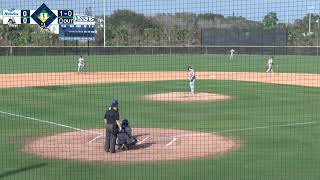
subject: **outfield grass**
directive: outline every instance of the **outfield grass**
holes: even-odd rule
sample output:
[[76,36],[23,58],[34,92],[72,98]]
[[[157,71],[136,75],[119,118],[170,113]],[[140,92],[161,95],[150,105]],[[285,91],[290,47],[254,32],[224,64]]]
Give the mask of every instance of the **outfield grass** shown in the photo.
[[[125,83],[90,85],[62,86],[7,89],[0,89],[0,110],[84,129],[97,128],[103,128],[103,116],[106,106],[112,98],[117,97],[120,101],[120,108],[121,116],[129,118],[133,127],[156,127],[185,129],[209,132],[219,132],[228,137],[238,140],[241,144],[240,148],[227,154],[215,157],[207,157],[193,160],[129,164],[87,163],[74,161],[52,160],[45,159],[25,153],[22,149],[25,142],[37,136],[71,130],[21,118],[0,114],[0,137],[1,147],[0,178],[9,179],[172,179],[195,179],[254,180],[259,179],[264,180],[283,180],[320,179],[320,146],[319,115],[318,109],[320,105],[319,88],[315,88],[230,81],[198,80],[197,85],[197,90],[203,92],[221,93],[232,96],[232,100],[216,103],[183,103],[155,102],[145,101],[141,97],[145,94],[180,91],[186,91],[188,87],[186,81],[170,81],[139,83]],[[270,127],[273,126],[309,122],[319,123],[284,127]],[[162,66],[151,66],[142,70],[163,70],[165,65],[159,62]],[[177,70],[179,62],[173,63],[175,67],[169,67],[169,70]],[[254,128],[241,131],[225,132],[233,129]],[[206,68],[202,60],[198,67]],[[125,70],[129,67],[123,66],[124,69],[113,70]],[[23,72],[21,68],[14,72]],[[53,72],[56,67],[50,67]],[[268,127],[262,129],[254,127]],[[315,59],[309,61],[315,62]]]
[[[182,54],[170,55],[166,54],[164,55],[117,55],[101,56],[93,55],[84,57],[87,66],[85,71],[178,71],[185,70],[189,65],[193,66],[196,71],[228,71],[257,72],[261,72],[265,71],[265,64],[269,56],[263,55],[238,55],[231,62],[228,55],[198,55]],[[0,56],[0,73],[19,73],[42,72],[72,72],[77,71],[77,56]],[[320,68],[319,57],[315,56],[288,56],[281,55],[275,56],[274,63],[275,61],[274,71],[277,72],[314,73],[320,73]]]

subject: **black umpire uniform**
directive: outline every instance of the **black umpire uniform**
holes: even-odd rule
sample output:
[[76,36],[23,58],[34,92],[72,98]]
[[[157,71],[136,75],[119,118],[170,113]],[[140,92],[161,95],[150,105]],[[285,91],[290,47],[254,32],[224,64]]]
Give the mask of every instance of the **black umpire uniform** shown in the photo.
[[116,153],[115,152],[116,140],[120,123],[119,121],[120,117],[119,116],[118,101],[114,99],[113,98],[111,105],[106,112],[104,117],[106,130],[105,142],[105,146],[104,148],[106,152]]

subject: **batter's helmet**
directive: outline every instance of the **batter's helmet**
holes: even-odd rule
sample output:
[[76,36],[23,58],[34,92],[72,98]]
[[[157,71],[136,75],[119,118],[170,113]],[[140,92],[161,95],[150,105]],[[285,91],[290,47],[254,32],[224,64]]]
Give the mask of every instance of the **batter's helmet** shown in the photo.
[[112,108],[113,107],[117,107],[118,105],[119,104],[117,99],[113,99],[111,103]]

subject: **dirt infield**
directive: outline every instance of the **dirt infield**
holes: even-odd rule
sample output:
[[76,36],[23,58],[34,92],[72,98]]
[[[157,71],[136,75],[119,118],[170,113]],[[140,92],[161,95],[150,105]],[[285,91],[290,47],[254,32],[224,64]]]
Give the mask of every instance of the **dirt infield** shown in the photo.
[[[122,82],[138,82],[153,81],[176,80],[187,80],[186,72],[99,72],[77,73],[65,72],[63,73],[40,73],[18,74],[0,74],[0,88],[13,88],[22,87],[45,86],[67,85],[82,84],[113,83]],[[320,74],[287,73],[272,73],[272,74],[253,72],[197,72],[197,80],[210,80],[214,79],[219,80],[232,80],[252,82],[260,82],[276,84],[281,84],[314,87],[320,87]]]
[[170,93],[166,93],[156,94],[146,95],[145,94],[144,99],[152,101],[163,101],[182,102],[188,102],[205,101],[209,102],[214,101],[221,101],[231,99],[231,98],[232,97],[219,94],[207,93],[199,93],[191,94],[187,92],[174,92]]
[[25,147],[25,150],[29,153],[41,156],[42,157],[52,159],[77,160],[87,162],[134,162],[157,161],[179,160],[186,159],[191,159],[222,154],[238,147],[236,141],[215,134],[199,132],[171,129],[149,128],[146,129],[136,128],[133,131],[139,142],[133,149],[126,151],[119,150],[114,154],[104,152],[104,138],[103,129],[99,129],[91,130],[102,134],[99,135],[83,131],[78,131],[63,133],[47,136],[37,138],[28,143]]

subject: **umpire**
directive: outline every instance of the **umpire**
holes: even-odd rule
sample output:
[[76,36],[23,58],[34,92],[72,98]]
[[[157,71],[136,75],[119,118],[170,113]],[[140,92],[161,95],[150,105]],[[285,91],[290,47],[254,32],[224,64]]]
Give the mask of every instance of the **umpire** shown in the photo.
[[104,118],[106,130],[105,143],[105,144],[104,148],[106,152],[116,153],[115,152],[116,141],[118,130],[121,128],[120,121],[118,105],[118,100],[114,99],[113,99],[111,103],[111,105],[106,112]]

